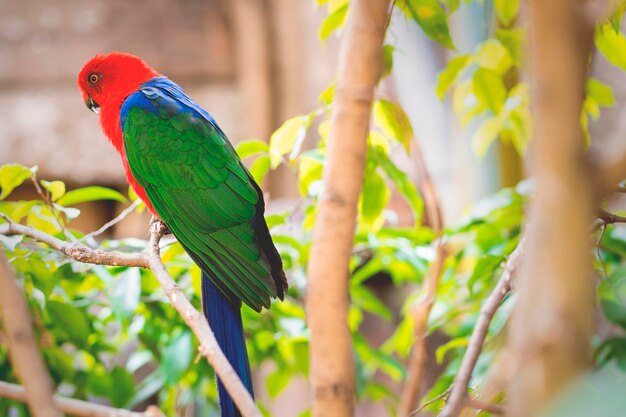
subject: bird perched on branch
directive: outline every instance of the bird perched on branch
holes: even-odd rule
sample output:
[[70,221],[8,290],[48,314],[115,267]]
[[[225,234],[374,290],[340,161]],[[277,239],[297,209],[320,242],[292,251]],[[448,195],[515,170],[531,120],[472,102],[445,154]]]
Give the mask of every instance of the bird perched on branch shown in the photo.
[[[203,310],[222,350],[251,394],[253,394],[251,377],[240,312],[242,301],[257,311],[269,307],[273,297],[283,299],[288,287],[280,257],[274,245],[264,218],[264,202],[262,192],[211,115],[188,97],[178,85],[151,68],[139,58],[128,54],[115,52],[96,56],[86,63],[78,76],[78,86],[89,109],[99,114],[101,127],[110,142],[120,154],[129,184],[153,214],[164,222],[202,271],[202,290]],[[219,397],[222,416],[229,417],[241,415],[218,378]]]

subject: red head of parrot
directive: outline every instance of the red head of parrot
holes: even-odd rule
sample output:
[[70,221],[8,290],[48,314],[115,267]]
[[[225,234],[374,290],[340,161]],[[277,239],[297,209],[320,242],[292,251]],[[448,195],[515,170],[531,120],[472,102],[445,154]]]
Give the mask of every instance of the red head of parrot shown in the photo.
[[77,81],[78,87],[82,94],[83,100],[89,109],[99,114],[101,128],[109,140],[121,156],[128,181],[135,192],[146,204],[152,213],[156,214],[143,189],[134,178],[130,170],[124,149],[122,133],[120,123],[120,110],[125,99],[134,92],[143,84],[155,77],[161,76],[158,72],[148,66],[144,61],[137,57],[126,53],[114,52],[113,53],[96,55],[86,63],[80,72]]

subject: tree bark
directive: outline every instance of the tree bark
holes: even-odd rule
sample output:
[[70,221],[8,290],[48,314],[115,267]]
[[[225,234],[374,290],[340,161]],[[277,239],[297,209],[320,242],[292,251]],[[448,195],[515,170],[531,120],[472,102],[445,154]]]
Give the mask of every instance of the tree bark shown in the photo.
[[381,66],[381,50],[386,30],[389,5],[387,0],[353,0],[350,5],[339,54],[338,74],[331,119],[332,124],[329,136],[323,180],[324,189],[320,198],[308,270],[309,286],[307,301],[308,322],[311,332],[311,372],[313,395],[313,415],[317,417],[337,417],[352,416],[354,412],[355,376],[352,341],[347,319],[349,304],[349,261],[352,251],[359,196],[362,187],[371,109],[374,90],[379,78]]
[[62,417],[53,400],[53,385],[40,353],[33,333],[29,310],[21,291],[16,282],[14,275],[7,262],[3,251],[0,249],[0,306],[2,310],[3,324],[8,341],[9,355],[17,376],[24,386],[28,408],[34,417]]
[[585,93],[587,66],[593,38],[593,22],[585,15],[584,0],[531,0],[529,4],[531,80],[534,129],[531,158],[537,191],[530,212],[528,253],[522,265],[518,303],[513,316],[510,341],[517,371],[510,387],[509,400],[510,416],[533,416],[587,368],[590,362],[590,343],[592,331],[593,303],[590,228],[595,203],[591,185],[592,175],[581,130],[580,116]]

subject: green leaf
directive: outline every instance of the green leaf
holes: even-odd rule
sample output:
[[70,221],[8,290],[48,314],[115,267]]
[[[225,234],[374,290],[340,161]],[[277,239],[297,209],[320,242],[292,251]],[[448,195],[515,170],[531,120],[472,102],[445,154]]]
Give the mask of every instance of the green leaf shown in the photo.
[[457,338],[453,339],[437,348],[436,352],[436,360],[438,364],[442,363],[447,353],[452,350],[456,349],[460,347],[464,347],[468,345],[469,339],[461,337],[462,338]]
[[52,321],[57,329],[66,333],[71,341],[77,346],[83,348],[88,348],[87,340],[90,334],[89,324],[84,312],[70,304],[52,300],[46,304],[46,309]]
[[512,67],[513,63],[508,51],[500,42],[494,39],[488,39],[481,44],[478,51],[476,59],[481,67],[489,69],[502,76]]
[[409,152],[413,138],[413,130],[407,115],[399,105],[390,101],[383,99],[375,100],[373,112],[375,124],[380,127],[387,136],[394,139],[402,144],[407,152]]
[[274,398],[284,390],[288,384],[291,378],[292,374],[291,372],[284,370],[279,368],[267,377],[266,382],[266,387],[270,398]]
[[505,26],[510,26],[513,22],[517,16],[519,10],[520,4],[520,0],[495,0],[494,3],[496,12],[501,23]]
[[50,368],[53,375],[68,379],[71,379],[74,375],[76,371],[73,361],[73,357],[61,348],[56,346],[53,346],[42,350],[46,363]]
[[414,184],[407,175],[407,174],[398,168],[390,159],[388,155],[378,146],[371,148],[372,156],[377,162],[383,170],[388,178],[392,181],[400,193],[404,196],[411,207],[416,220],[415,223],[420,225],[423,212],[424,203]]
[[141,290],[141,278],[140,271],[136,268],[130,268],[118,276],[116,281],[110,290],[111,302],[111,306],[119,319],[129,319],[135,312],[139,305]]
[[479,68],[474,74],[472,86],[473,87],[473,91],[478,101],[483,103],[496,114],[498,114],[507,96],[507,92],[503,82],[502,77],[493,71],[485,68]]
[[595,42],[596,46],[609,63],[625,71],[626,71],[626,39],[623,33],[614,31],[609,25],[604,25],[596,31]]
[[314,188],[311,187],[312,184],[317,183],[321,180],[323,171],[324,157],[321,151],[317,150],[313,150],[303,153],[299,160],[298,169],[298,185],[301,195],[306,196],[316,197],[321,190],[320,187]]
[[133,375],[123,368],[116,366],[111,370],[111,386],[110,397],[112,405],[116,407],[125,407],[134,396],[135,390]]
[[252,139],[248,140],[242,141],[236,145],[236,151],[240,158],[243,159],[257,154],[266,153],[269,151],[269,146],[267,143],[257,139]]
[[327,106],[331,104],[332,102],[334,97],[335,83],[333,82],[319,95],[318,100],[322,103]]
[[283,156],[291,152],[295,149],[298,149],[305,137],[308,128],[312,119],[311,115],[300,115],[287,120],[271,135],[269,145],[269,150],[271,161],[271,168],[274,169],[281,163]]
[[402,2],[397,6],[405,10],[405,12],[417,22],[427,36],[441,44],[441,45],[450,49],[454,49],[454,45],[450,36],[446,14],[438,0],[407,0],[406,3]]
[[367,288],[359,284],[351,285],[350,293],[354,304],[373,314],[377,315],[385,320],[389,321],[393,318],[393,314],[389,308]]
[[375,171],[371,171],[366,173],[364,180],[360,203],[360,211],[362,220],[368,225],[373,226],[378,222],[381,227],[383,223],[378,220],[383,220],[381,216],[391,197],[391,193],[384,179]]
[[597,291],[599,301],[605,316],[610,321],[621,326],[622,328],[626,329],[626,268],[623,267],[616,270],[609,275],[608,279],[601,281]]
[[27,201],[23,201],[15,202],[13,209],[9,215],[12,220],[19,223],[25,217],[29,214],[35,205],[40,205],[42,202],[39,200],[29,200]]
[[73,190],[66,193],[57,201],[58,204],[64,206],[69,206],[86,202],[104,200],[112,200],[122,202],[126,202],[126,198],[122,194],[115,190],[109,188],[98,186],[90,186]]
[[437,81],[436,92],[441,101],[442,100],[451,87],[456,81],[460,73],[471,63],[470,59],[473,58],[469,55],[462,55],[454,58],[449,61],[445,69],[438,74]]
[[587,95],[593,99],[598,105],[605,107],[611,107],[615,104],[615,100],[612,88],[608,85],[605,84],[594,78],[590,78],[586,84],[586,89]]
[[2,190],[0,193],[0,200],[6,198],[12,191],[26,180],[32,177],[34,171],[30,168],[19,164],[8,164],[0,167],[0,189]]
[[620,32],[621,28],[621,24],[623,16],[626,11],[626,3],[622,2],[620,2],[620,4],[615,7],[615,10],[613,14],[610,19],[611,26],[616,33]]
[[393,66],[393,55],[395,48],[391,45],[385,44],[382,49],[383,65],[381,78],[385,78],[392,72]]
[[164,378],[166,384],[173,384],[177,383],[181,376],[191,363],[192,357],[192,338],[189,331],[185,330],[180,332],[170,340],[163,350],[162,356],[162,360],[160,364],[160,370]]
[[519,67],[522,65],[522,61],[524,54],[526,32],[524,28],[512,28],[510,29],[499,29],[495,31],[495,37],[507,50],[514,66]]
[[256,182],[260,184],[269,170],[271,164],[271,160],[269,155],[262,155],[257,157],[251,166],[249,170]]
[[319,36],[320,40],[325,41],[330,35],[334,31],[339,28],[343,27],[346,19],[348,7],[348,2],[329,14],[324,20],[321,25],[319,31]]
[[485,255],[484,257],[480,258],[476,264],[468,281],[468,285],[470,293],[474,294],[474,287],[477,282],[485,280],[491,277],[498,266],[499,267],[504,260],[504,256]]
[[40,182],[44,189],[50,193],[50,198],[52,202],[56,201],[65,194],[66,187],[64,182],[56,180],[51,182],[42,180]]
[[484,157],[490,147],[497,139],[502,129],[502,124],[498,118],[490,118],[485,120],[472,136],[472,146],[477,156]]

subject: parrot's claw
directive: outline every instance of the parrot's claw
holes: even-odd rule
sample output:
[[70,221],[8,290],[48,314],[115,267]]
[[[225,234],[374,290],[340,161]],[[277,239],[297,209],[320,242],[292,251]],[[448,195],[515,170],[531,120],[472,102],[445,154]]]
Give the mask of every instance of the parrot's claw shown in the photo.
[[168,226],[159,218],[155,216],[152,216],[150,220],[150,229],[153,230],[153,228],[163,228],[163,231],[162,236],[167,235],[172,233]]

